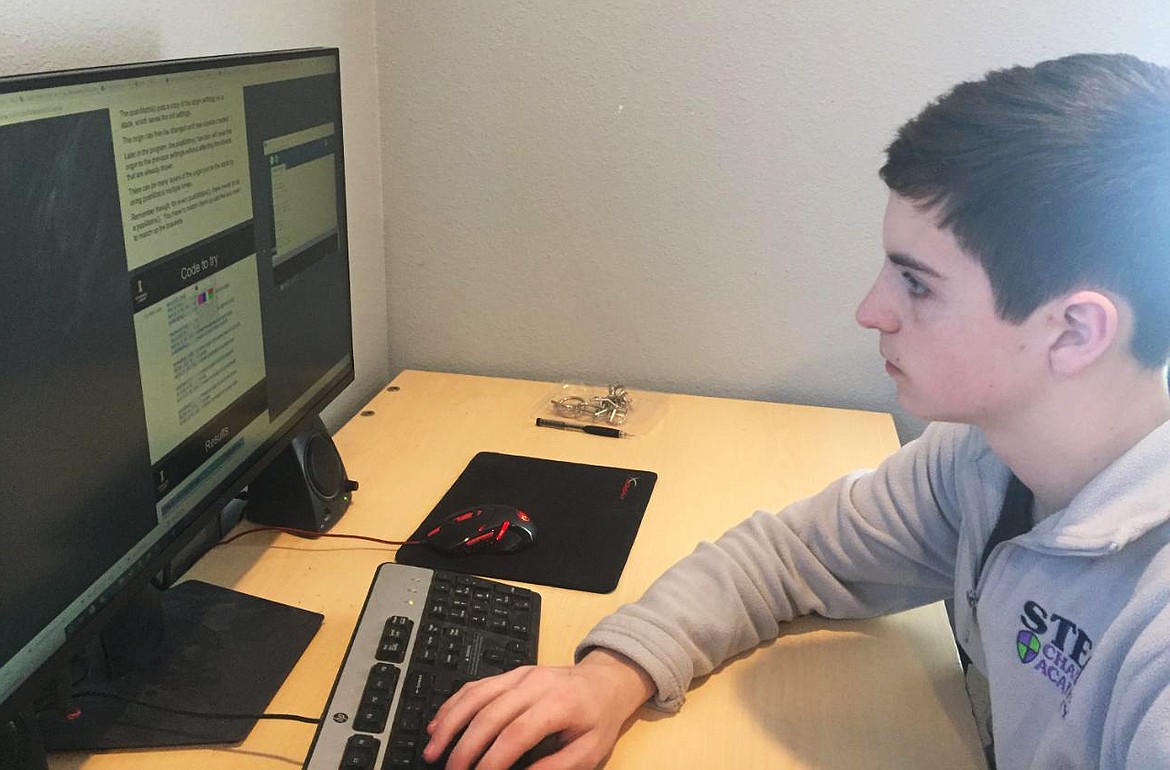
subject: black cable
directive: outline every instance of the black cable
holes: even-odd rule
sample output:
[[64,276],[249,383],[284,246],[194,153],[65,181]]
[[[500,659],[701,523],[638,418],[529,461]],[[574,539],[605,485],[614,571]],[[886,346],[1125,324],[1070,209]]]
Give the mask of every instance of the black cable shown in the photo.
[[316,725],[320,723],[322,719],[293,714],[276,713],[272,714],[239,714],[198,712],[162,706],[127,697],[116,693],[97,691],[84,691],[73,694],[73,698],[99,697],[117,700],[141,707],[191,717],[213,719],[263,719],[293,721]]
[[260,526],[240,532],[218,542],[213,547],[224,546],[240,538],[254,533],[275,531],[297,535],[311,539],[326,538],[354,539],[392,546],[414,545],[420,542],[412,540],[402,541],[388,540],[364,535],[316,532],[317,531],[275,526]]
[[[168,707],[138,700],[112,692],[96,691],[83,691],[72,694],[71,698],[99,697],[117,700],[144,708],[190,717],[212,719],[262,719],[292,721],[316,725],[320,723],[322,719],[293,714],[241,714],[198,712]],[[263,526],[246,530],[213,544],[212,548],[225,545],[245,536],[259,532],[278,531],[313,538],[338,538],[362,540],[390,546],[413,545],[421,541],[395,541],[360,535],[326,533],[282,527]],[[38,713],[54,709],[45,702],[54,696],[48,695],[38,699]],[[79,684],[80,680],[72,684]]]

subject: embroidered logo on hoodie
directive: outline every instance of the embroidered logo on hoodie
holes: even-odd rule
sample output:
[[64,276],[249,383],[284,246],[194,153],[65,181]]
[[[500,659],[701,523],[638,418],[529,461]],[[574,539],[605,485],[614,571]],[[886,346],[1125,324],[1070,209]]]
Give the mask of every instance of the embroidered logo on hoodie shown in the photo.
[[1067,712],[1068,698],[1074,685],[1091,657],[1093,642],[1086,632],[1073,620],[1056,612],[1050,612],[1036,602],[1030,600],[1024,603],[1020,620],[1024,628],[1018,632],[1015,642],[1017,655],[1022,664],[1029,665],[1035,673],[1043,677],[1066,696],[1062,711]]

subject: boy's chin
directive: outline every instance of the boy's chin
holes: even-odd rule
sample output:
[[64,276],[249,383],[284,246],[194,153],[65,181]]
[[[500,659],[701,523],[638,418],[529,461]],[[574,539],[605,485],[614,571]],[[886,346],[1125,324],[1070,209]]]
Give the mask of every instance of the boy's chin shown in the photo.
[[922,399],[917,399],[899,387],[897,394],[897,401],[902,410],[914,418],[927,422],[964,422],[953,413],[934,405],[924,403]]

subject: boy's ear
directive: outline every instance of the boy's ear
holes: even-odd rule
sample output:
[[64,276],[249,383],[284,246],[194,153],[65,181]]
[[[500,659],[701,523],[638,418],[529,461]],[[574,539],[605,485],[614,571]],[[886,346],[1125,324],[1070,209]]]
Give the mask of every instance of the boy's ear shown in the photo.
[[1117,302],[1100,291],[1083,290],[1067,295],[1054,303],[1052,319],[1056,327],[1056,336],[1049,349],[1049,359],[1053,372],[1065,376],[1077,374],[1097,360],[1119,339],[1122,315]]

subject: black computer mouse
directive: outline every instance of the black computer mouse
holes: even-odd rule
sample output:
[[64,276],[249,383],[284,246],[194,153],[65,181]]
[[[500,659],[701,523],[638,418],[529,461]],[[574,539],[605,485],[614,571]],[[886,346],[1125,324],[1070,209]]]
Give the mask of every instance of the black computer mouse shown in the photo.
[[501,504],[483,504],[460,510],[447,517],[425,535],[423,542],[438,552],[448,556],[460,556],[499,553],[512,553],[528,547],[534,542],[537,530],[528,514],[512,506]]

